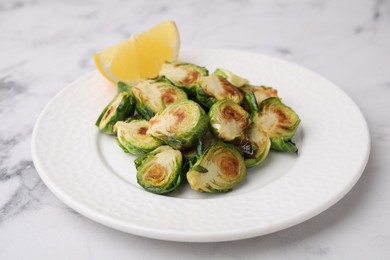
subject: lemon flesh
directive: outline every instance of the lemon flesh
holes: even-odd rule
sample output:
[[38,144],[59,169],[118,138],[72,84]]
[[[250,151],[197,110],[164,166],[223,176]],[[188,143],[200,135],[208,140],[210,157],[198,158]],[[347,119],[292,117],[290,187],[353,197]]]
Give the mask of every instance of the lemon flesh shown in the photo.
[[114,83],[121,81],[128,83],[134,83],[146,78],[152,78],[158,76],[158,73],[165,61],[175,61],[178,57],[180,45],[180,36],[176,24],[172,21],[167,21],[159,24],[150,29],[101,51],[94,54],[95,64],[102,75],[110,81]]

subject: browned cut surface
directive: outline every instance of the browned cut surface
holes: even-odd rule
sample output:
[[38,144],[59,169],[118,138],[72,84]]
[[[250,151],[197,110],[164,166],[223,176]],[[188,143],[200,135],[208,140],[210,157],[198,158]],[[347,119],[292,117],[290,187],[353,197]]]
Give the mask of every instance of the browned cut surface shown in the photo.
[[155,118],[150,119],[150,127],[151,129],[154,125],[155,124],[159,123],[161,120],[161,119],[157,117],[153,117]]
[[239,163],[237,159],[231,156],[222,156],[224,157],[220,158],[220,162],[219,166],[221,170],[222,173],[226,176],[232,179],[238,177],[239,173]]
[[222,117],[228,121],[232,120],[236,121],[240,121],[243,117],[237,110],[228,105],[226,105],[222,110]]
[[113,108],[114,107],[110,106],[105,115],[104,118],[105,119],[112,113],[113,109]]
[[288,120],[287,116],[285,114],[282,110],[278,109],[274,110],[275,114],[277,114],[278,120],[280,122],[284,122]]
[[172,115],[176,118],[175,122],[172,122],[172,123],[166,131],[172,134],[177,132],[179,128],[180,123],[184,121],[186,117],[186,112],[183,110],[175,110],[177,111],[173,111]]
[[277,89],[268,89],[269,97],[278,97],[278,93]]
[[228,82],[225,78],[218,76],[220,77],[218,77],[220,81],[225,92],[233,96],[242,96],[241,92],[234,86]]
[[197,81],[198,78],[200,73],[198,71],[194,70],[189,72],[188,72],[185,78],[181,80],[181,82],[180,83],[186,86],[190,85]]
[[169,89],[166,89],[162,92],[161,97],[165,104],[168,105],[172,104],[175,101],[176,93],[175,89],[171,88],[167,88]]
[[255,87],[253,90],[254,93],[256,98],[257,103],[260,105],[262,101],[263,101],[268,98],[273,97],[278,97],[278,93],[276,89],[269,88],[267,87],[262,86],[258,87]]
[[178,111],[175,111],[173,115],[175,116],[177,124],[178,123],[179,123],[183,121],[185,119],[186,115],[185,111],[181,110],[176,110]]
[[145,176],[145,179],[154,181],[155,182],[159,182],[163,180],[164,179],[164,175],[165,171],[163,166],[157,163],[155,163],[148,171]]
[[138,129],[138,134],[143,135],[145,135],[148,129],[147,127],[142,127]]

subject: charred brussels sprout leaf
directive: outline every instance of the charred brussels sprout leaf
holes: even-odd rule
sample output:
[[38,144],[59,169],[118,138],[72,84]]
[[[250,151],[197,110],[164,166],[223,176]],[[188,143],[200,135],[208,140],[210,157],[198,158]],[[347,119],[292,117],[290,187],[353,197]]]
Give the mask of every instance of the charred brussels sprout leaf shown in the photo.
[[121,92],[116,95],[113,99],[103,110],[95,124],[101,132],[108,134],[114,134],[113,126],[114,126],[116,122],[124,120],[129,116],[133,115],[134,111],[134,100],[131,94],[125,92]]
[[206,149],[217,142],[218,140],[214,135],[209,132],[208,132],[204,135],[203,139],[199,140],[198,145],[195,147],[182,151],[182,153],[186,160],[186,162],[190,168],[195,164],[197,160],[201,157]]
[[300,123],[300,120],[297,114],[289,107],[283,104],[279,98],[270,98],[263,101],[256,116],[254,120],[255,127],[262,131],[267,133],[271,140],[271,149],[282,151],[286,152],[297,153],[298,150],[294,143],[291,140],[295,133]]
[[135,119],[128,122],[124,122],[122,121],[118,122],[114,125],[114,129],[117,134],[117,141],[119,145],[126,153],[130,153],[138,155],[144,155],[160,146],[163,142],[147,134],[146,133],[149,127],[149,122],[145,120],[139,120]]
[[181,174],[182,164],[182,155],[180,151],[174,149],[169,146],[160,146],[145,156],[137,158],[135,161],[137,172],[137,181],[143,188],[152,193],[163,194],[171,192],[176,189],[181,182],[182,178]]
[[246,168],[243,156],[235,146],[221,142],[217,142],[206,150],[203,156],[201,156],[192,168],[188,171],[186,176],[191,188],[199,192],[210,192],[208,193],[226,192],[231,190],[245,178],[246,174]]
[[213,74],[209,76],[203,77],[200,81],[200,86],[196,91],[196,97],[198,102],[209,108],[218,100],[229,99],[238,104],[242,103],[243,99],[243,95],[238,88],[233,85],[223,77]]
[[162,140],[167,144],[177,149],[184,149],[194,147],[198,142],[204,136],[208,129],[208,119],[206,114],[202,108],[195,102],[190,100],[179,102],[169,106],[162,112],[154,117],[150,120],[150,127],[147,133],[157,138]]
[[208,75],[208,71],[205,67],[201,67],[190,63],[176,62],[164,63],[160,72],[159,71],[159,76],[167,79],[174,85],[183,89],[189,94],[195,94],[195,88],[198,84],[201,77]]
[[247,85],[242,88],[243,92],[248,94],[249,93],[252,91],[253,92],[256,99],[257,105],[260,106],[263,100],[273,97],[278,97],[278,92],[277,90],[272,88],[273,87],[261,86],[251,86]]
[[237,75],[226,69],[221,68],[217,68],[213,73],[214,74],[220,76],[224,78],[228,81],[233,85],[239,88],[245,86],[245,85],[249,85],[249,81],[248,80]]
[[227,99],[219,101],[212,106],[209,111],[210,129],[215,136],[225,141],[232,141],[236,139],[240,139],[244,138],[245,129],[249,128],[249,116],[247,112],[239,105],[230,100]]
[[187,100],[187,96],[184,91],[166,82],[158,80],[146,80],[139,83],[131,89],[136,101],[136,108],[139,114],[141,114],[144,118],[148,120],[156,114],[164,110],[169,105],[180,101]]

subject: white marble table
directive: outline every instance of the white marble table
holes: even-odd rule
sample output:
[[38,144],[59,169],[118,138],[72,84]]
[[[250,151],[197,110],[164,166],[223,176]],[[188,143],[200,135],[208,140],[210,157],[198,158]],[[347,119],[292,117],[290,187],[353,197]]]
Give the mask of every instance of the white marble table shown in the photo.
[[[388,201],[390,196],[390,153],[390,1],[383,0],[335,1],[206,1],[144,1],[78,1],[0,0],[0,259],[175,259],[180,257],[184,259],[390,259],[390,209]],[[32,128],[39,113],[50,99],[68,84],[94,68],[92,57],[94,52],[166,19],[175,20],[179,26],[183,48],[196,47],[231,48],[270,55],[298,63],[324,76],[337,84],[354,99],[366,117],[371,132],[372,144],[371,156],[361,179],[347,196],[322,214],[297,226],[272,234],[242,241],[200,244],[168,242],[143,238],[113,230],[87,219],[66,206],[49,191],[40,179],[34,167],[30,150]]]

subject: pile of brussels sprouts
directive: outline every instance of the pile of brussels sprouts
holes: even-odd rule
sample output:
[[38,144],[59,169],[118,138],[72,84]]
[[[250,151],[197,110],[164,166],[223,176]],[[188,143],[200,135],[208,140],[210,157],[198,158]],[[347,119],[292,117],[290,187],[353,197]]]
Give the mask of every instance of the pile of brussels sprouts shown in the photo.
[[298,115],[289,107],[284,104],[278,96],[277,90],[270,87],[250,85],[247,80],[224,69],[218,69],[210,75],[207,69],[190,63],[175,62],[164,64],[157,78],[144,80],[133,86],[120,82],[118,84],[118,93],[102,112],[96,123],[99,129],[103,133],[117,136],[116,140],[124,152],[140,156],[134,161],[137,171],[137,181],[147,191],[159,194],[163,194],[174,191],[185,178],[194,191],[214,193],[230,191],[245,178],[247,168],[253,167],[263,162],[271,149],[284,152],[297,153],[297,148],[291,140],[297,129],[300,122]]

